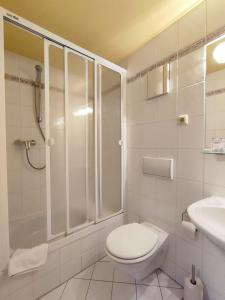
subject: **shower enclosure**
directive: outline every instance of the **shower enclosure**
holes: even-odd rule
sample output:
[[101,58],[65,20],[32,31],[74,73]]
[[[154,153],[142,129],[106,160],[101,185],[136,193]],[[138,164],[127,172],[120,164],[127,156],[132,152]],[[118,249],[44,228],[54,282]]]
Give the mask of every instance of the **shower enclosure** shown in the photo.
[[9,248],[29,247],[67,235],[112,217],[123,212],[124,174],[123,176],[124,160],[123,102],[126,73],[124,69],[105,60],[29,22],[1,9],[0,36],[0,58],[1,62],[0,71],[1,104],[0,119],[1,153],[0,182],[0,214],[1,220],[0,229],[5,243],[1,247],[0,268],[3,264],[3,257],[9,257]]

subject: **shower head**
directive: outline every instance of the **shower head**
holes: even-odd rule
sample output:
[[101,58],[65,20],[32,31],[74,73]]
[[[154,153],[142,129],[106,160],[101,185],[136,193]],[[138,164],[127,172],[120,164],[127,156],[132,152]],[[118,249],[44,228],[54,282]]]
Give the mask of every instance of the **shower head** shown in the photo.
[[42,121],[41,108],[41,87],[42,89],[41,77],[42,67],[39,65],[35,65],[36,74],[36,78],[34,83],[35,91],[35,113],[36,119],[38,123],[38,124]]
[[37,72],[42,72],[42,67],[39,65],[35,65],[35,68]]
[[34,82],[38,85],[42,84],[41,83],[41,77],[42,67],[39,65],[35,65],[36,75],[36,82]]

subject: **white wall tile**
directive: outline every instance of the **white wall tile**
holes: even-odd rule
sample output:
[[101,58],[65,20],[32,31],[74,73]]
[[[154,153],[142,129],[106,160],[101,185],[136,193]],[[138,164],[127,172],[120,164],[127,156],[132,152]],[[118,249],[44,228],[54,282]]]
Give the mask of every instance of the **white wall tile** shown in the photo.
[[6,104],[10,104],[19,105],[21,104],[20,89],[20,84],[17,82],[12,81],[8,80],[6,80],[5,83],[5,96]]
[[64,282],[75,275],[76,274],[80,272],[82,268],[81,267],[81,256],[75,256],[74,254],[74,258],[60,265],[60,282],[62,283]]
[[170,232],[174,232],[175,228],[175,224],[176,204],[176,180],[162,179],[157,179],[156,190],[157,188],[156,200],[156,204],[155,208],[156,212],[156,223],[161,226],[165,230]]
[[60,278],[59,269],[53,269],[52,271],[47,273],[34,281],[33,285],[34,293],[34,299],[36,299],[54,288],[60,284]]
[[189,118],[189,124],[187,125],[180,124],[178,127],[178,146],[179,148],[194,149],[203,149],[204,147],[204,117],[202,116],[192,116],[190,117]]
[[191,271],[191,267],[193,263],[196,266],[196,270],[197,274],[201,274],[202,267],[201,264],[201,249],[198,247],[196,247],[182,239],[183,238],[176,237],[176,264],[180,266],[183,269],[187,271]]
[[162,266],[161,267],[161,268],[164,272],[170,276],[175,279],[175,273],[176,275],[175,269],[176,271],[176,266],[175,262],[171,261],[167,258],[166,259]]
[[6,125],[9,126],[21,126],[21,122],[22,114],[20,105],[16,104],[7,104],[6,107]]
[[190,53],[180,58],[179,57],[178,66],[178,76],[179,88],[184,87],[195,84],[196,83],[204,81],[205,77],[205,65],[206,57],[205,48],[203,47]]
[[209,155],[205,157],[205,182],[211,184],[219,185],[221,186],[225,186],[224,175],[225,177],[225,157],[216,155]]
[[82,251],[82,269],[85,269],[86,268],[97,261],[99,257],[99,255],[98,246],[94,247],[96,248],[92,248],[84,252],[84,254]]
[[182,18],[180,20],[178,23],[179,33],[179,49],[181,49],[195,42],[204,37],[205,37],[206,33],[206,4],[204,0],[203,3],[202,3],[193,9]]
[[210,286],[217,291],[217,292],[225,297],[224,280],[225,259],[225,255],[224,252],[220,251],[216,248],[213,254],[205,249],[205,251],[203,251],[203,279],[204,283],[210,287]]
[[[162,59],[163,58],[167,57],[177,51],[178,47],[178,25],[179,24],[175,23],[174,24],[170,26],[158,35],[155,39],[156,57],[156,61],[158,61]],[[164,46],[167,45],[167,47]]]
[[225,197],[225,187],[216,185],[208,184],[204,184],[204,195],[202,196],[207,197],[208,197],[216,195],[216,196]]
[[80,243],[81,243],[81,253],[82,253],[89,250],[94,247],[97,246],[98,242],[98,232],[96,232],[94,233],[89,235],[83,238]]
[[78,241],[74,242],[65,246],[60,249],[60,258],[61,264],[63,264],[68,261],[80,256],[81,255],[80,242],[81,241]]
[[10,278],[9,278],[6,273],[4,276],[1,276],[0,285],[0,299],[3,300],[7,296],[26,286],[31,285],[32,281],[32,275],[31,273],[29,274],[22,275],[18,277]]
[[180,149],[178,152],[178,158],[177,167],[178,177],[187,179],[194,180],[202,181],[203,174],[203,156],[200,152],[200,150],[192,150]]
[[181,221],[181,216],[183,211],[191,204],[203,198],[203,186],[202,182],[183,179],[177,179],[177,220]]
[[191,116],[194,115],[203,115],[204,113],[204,97],[205,97],[204,93],[205,93],[204,88],[205,84],[202,82],[185,88],[179,89],[178,94],[178,104],[177,102],[178,108],[178,115],[183,114],[187,114]]

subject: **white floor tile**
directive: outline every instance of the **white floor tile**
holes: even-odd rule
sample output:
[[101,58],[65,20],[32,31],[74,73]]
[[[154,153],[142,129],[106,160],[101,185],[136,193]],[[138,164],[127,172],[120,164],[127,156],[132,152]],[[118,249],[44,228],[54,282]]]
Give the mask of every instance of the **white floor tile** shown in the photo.
[[95,266],[92,266],[84,270],[75,276],[74,277],[74,278],[87,279],[91,279],[93,273],[94,267]]
[[114,275],[114,282],[125,283],[135,283],[135,279],[129,274],[121,271],[119,270],[115,270]]
[[112,298],[112,300],[136,300],[136,288],[134,284],[117,283],[113,283]]
[[66,287],[60,300],[73,300],[71,299],[78,300],[85,300],[85,299],[90,281],[88,280],[78,279],[74,279],[74,278],[70,280],[69,281]]
[[111,300],[112,284],[112,282],[95,281],[91,281],[87,296],[86,300]]
[[137,281],[137,286],[135,286],[135,279],[130,274],[124,273],[118,270],[114,270],[113,264],[105,261],[99,262],[79,273],[66,284],[62,285],[40,299],[43,300],[99,300],[164,300],[178,300],[183,298],[183,290],[181,286],[167,275],[160,270],[150,275],[141,281]]
[[180,285],[166,274],[160,270],[157,271],[157,272],[160,286],[164,287],[177,288],[183,288]]
[[140,300],[162,300],[161,291],[160,293],[160,288],[155,286],[146,286],[138,285],[137,288],[137,299]]
[[183,289],[166,288],[163,288],[162,286],[161,290],[162,292],[163,300],[178,300],[182,299],[183,295]]
[[66,283],[62,285],[55,289],[51,292],[46,295],[39,300],[59,300],[64,290]]
[[111,263],[107,262],[99,262],[97,263],[96,263],[93,274],[92,279],[96,280],[111,281],[113,280],[113,269],[114,269]]
[[157,274],[155,273],[153,273],[151,274],[142,280],[140,281],[137,280],[136,283],[139,284],[154,286],[159,286],[158,280],[157,278]]

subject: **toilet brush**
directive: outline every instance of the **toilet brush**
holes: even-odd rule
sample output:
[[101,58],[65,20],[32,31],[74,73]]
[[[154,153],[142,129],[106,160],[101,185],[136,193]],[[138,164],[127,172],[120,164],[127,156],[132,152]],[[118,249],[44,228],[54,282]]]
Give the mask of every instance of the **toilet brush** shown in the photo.
[[201,280],[199,279],[201,278],[196,277],[195,265],[192,264],[191,276],[189,276],[185,277],[184,282],[184,300],[203,300],[203,285]]

